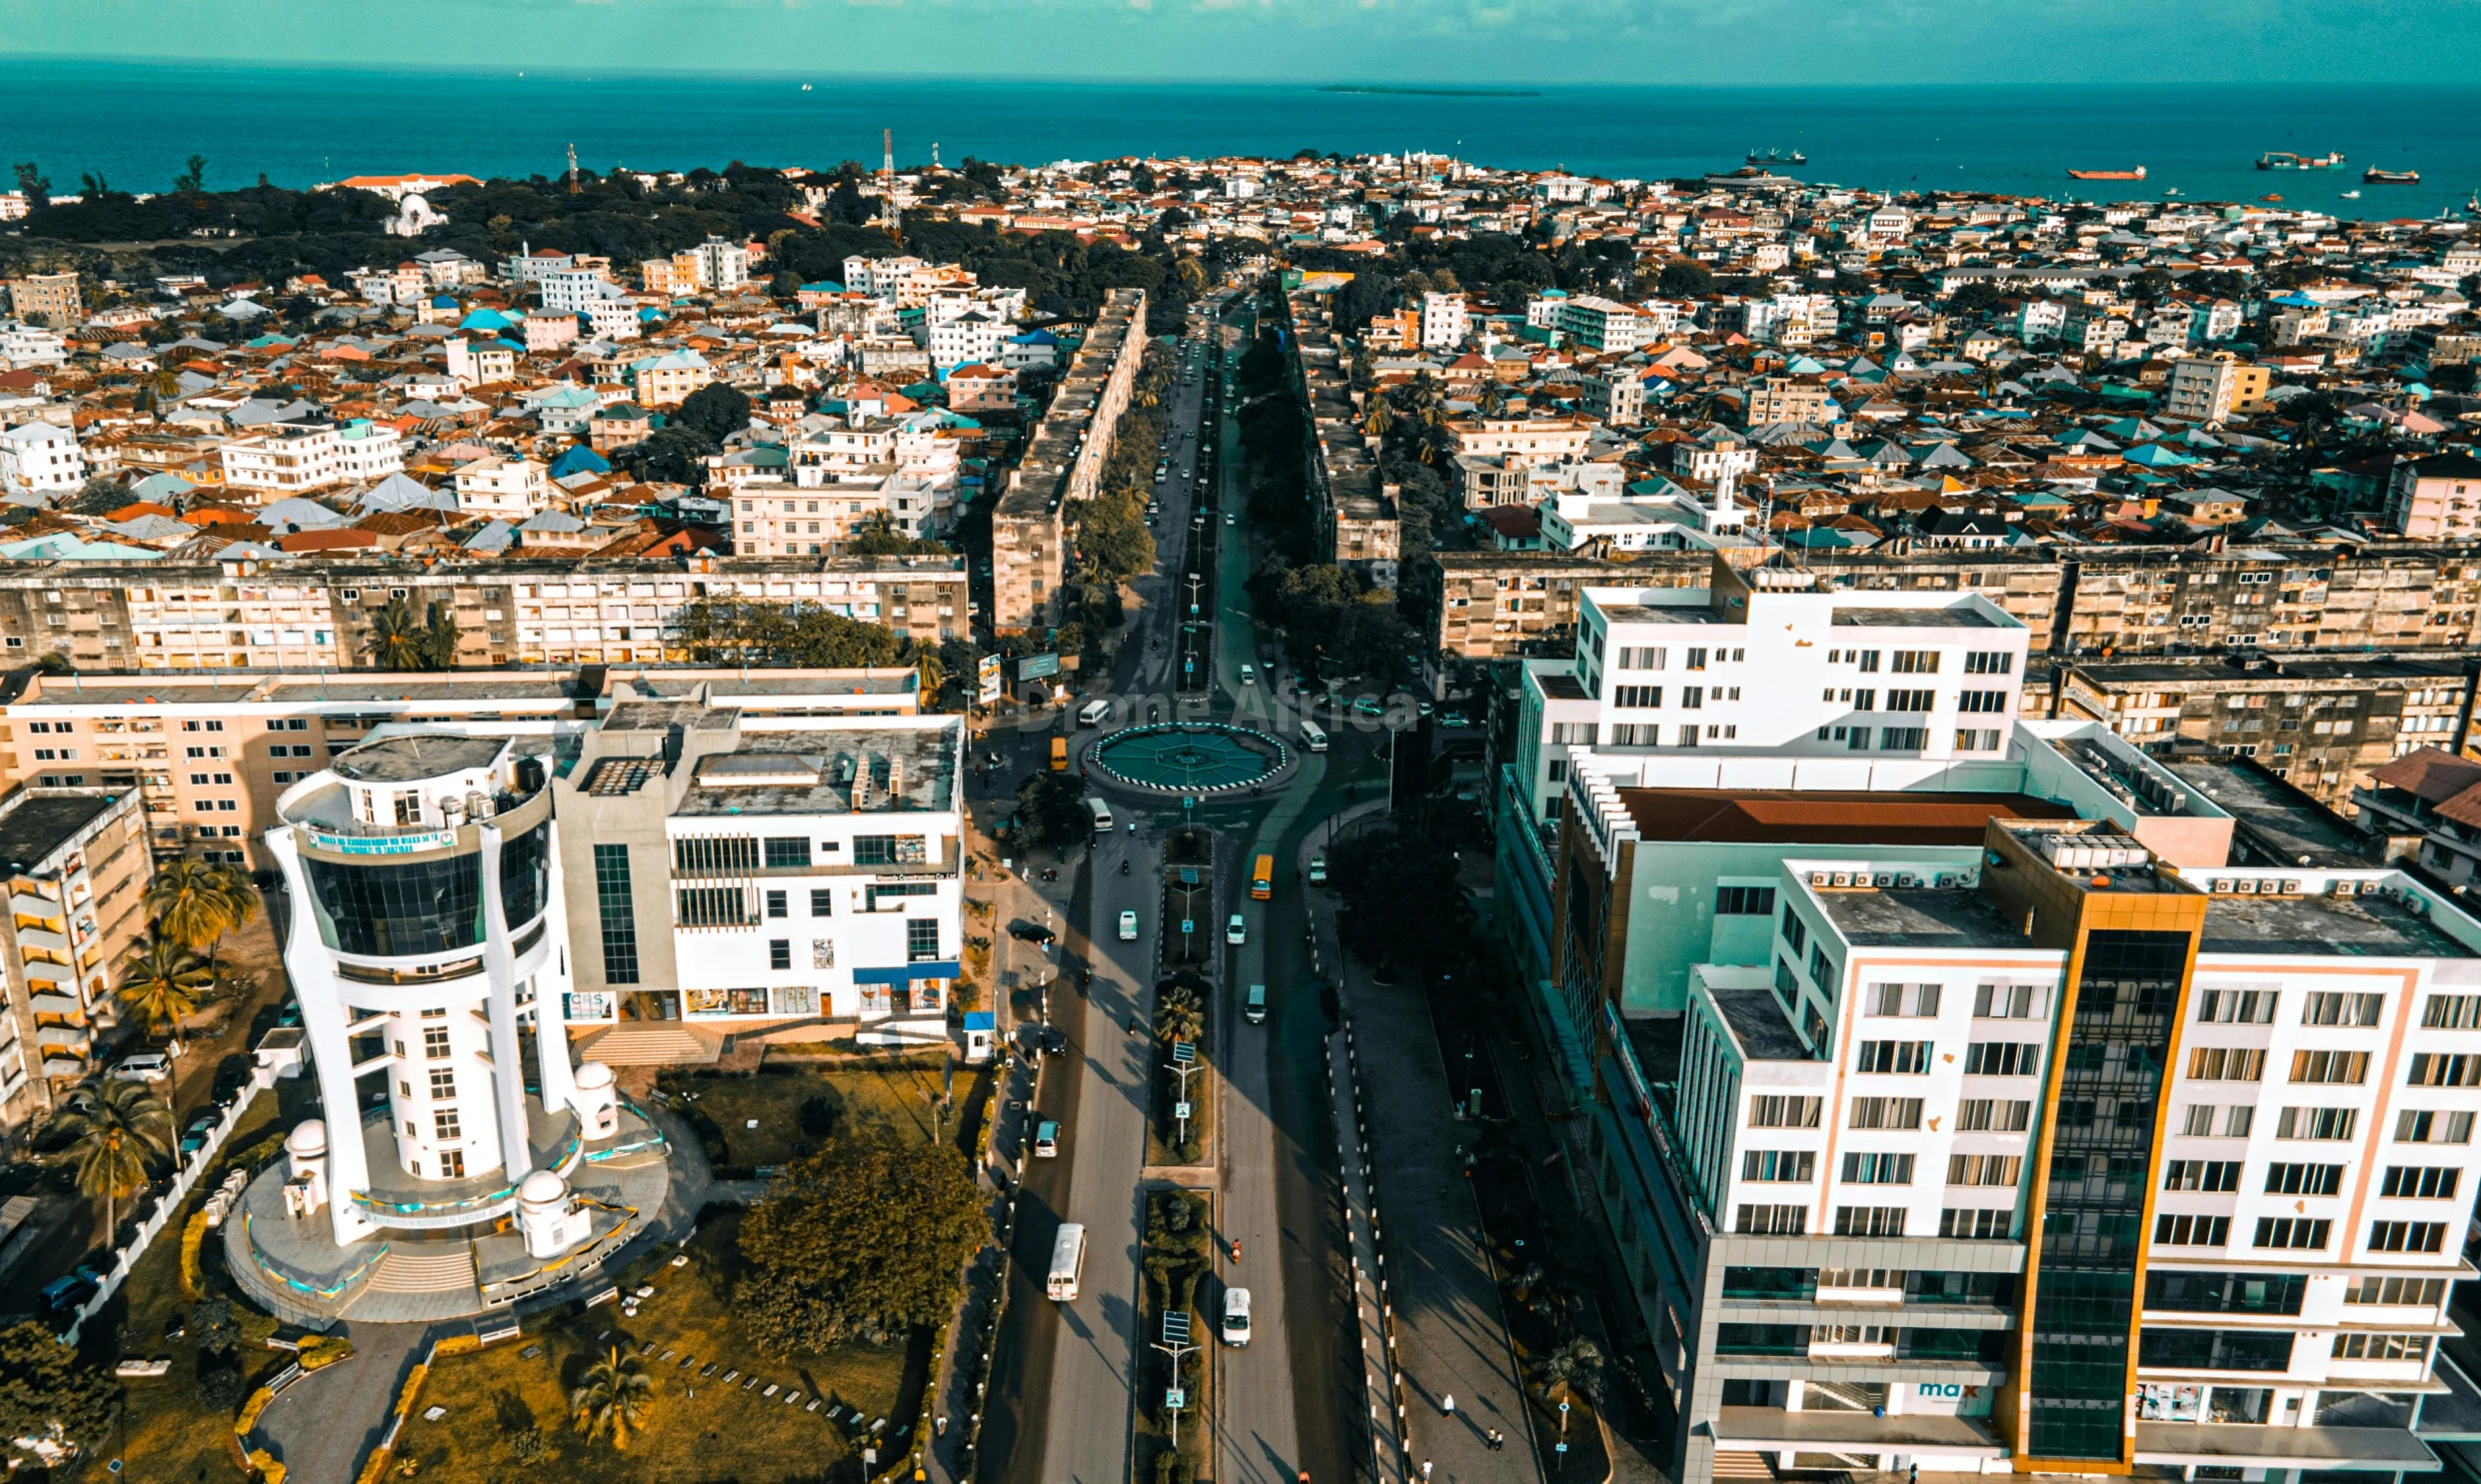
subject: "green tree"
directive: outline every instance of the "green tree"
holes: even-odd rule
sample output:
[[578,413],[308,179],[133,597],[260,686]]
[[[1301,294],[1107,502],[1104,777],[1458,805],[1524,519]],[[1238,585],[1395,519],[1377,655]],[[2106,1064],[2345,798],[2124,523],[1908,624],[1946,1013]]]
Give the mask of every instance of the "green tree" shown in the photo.
[[1572,1336],[1552,1350],[1533,1357],[1528,1366],[1529,1379],[1537,1395],[1553,1402],[1579,1398],[1594,1406],[1601,1405],[1603,1356],[1593,1341],[1582,1336]]
[[1657,293],[1671,298],[1695,298],[1711,293],[1713,278],[1712,272],[1701,264],[1685,260],[1675,260],[1664,265],[1657,277],[1655,288]]
[[142,904],[164,934],[185,946],[204,949],[255,918],[260,905],[260,893],[242,868],[187,858],[164,862],[150,879],[142,895]]
[[49,206],[50,179],[40,173],[38,165],[33,162],[16,162],[12,167],[19,191],[26,196],[30,210],[42,210]]
[[767,1199],[744,1218],[739,1235],[740,1254],[750,1267],[736,1294],[736,1309],[762,1344],[779,1354],[814,1352],[854,1339],[886,1344],[908,1327],[946,1322],[964,1265],[990,1238],[990,1229],[963,1155],[951,1145],[908,1145],[886,1137],[849,1136],[832,1139],[821,1151],[795,1162],[768,1187]]
[[1447,850],[1398,827],[1387,826],[1347,837],[1330,852],[1329,876],[1342,898],[1337,927],[1343,947],[1367,960],[1425,970],[1461,962],[1468,947],[1472,920],[1472,905],[1457,880],[1458,863]]
[[738,388],[723,382],[713,382],[691,393],[676,409],[669,420],[671,426],[690,429],[702,435],[719,450],[730,436],[749,431],[752,408],[751,399]]
[[38,1439],[64,1446],[90,1448],[103,1442],[113,1427],[121,1397],[121,1388],[101,1367],[83,1360],[77,1346],[63,1345],[45,1326],[29,1320],[0,1332],[0,1453],[12,1467],[33,1462],[37,1455],[19,1440]]
[[187,158],[185,171],[174,178],[171,189],[176,193],[197,193],[203,191],[203,179],[207,163],[206,159],[201,155],[194,153]]
[[1205,1024],[1203,1009],[1195,996],[1168,991],[1158,999],[1157,1028],[1160,1038],[1168,1043],[1179,1041],[1197,1042],[1203,1036]]
[[132,947],[120,966],[120,980],[116,993],[119,1000],[146,1023],[150,1035],[163,1035],[196,1007],[196,995],[214,978],[213,968],[203,956],[157,924]]
[[172,1116],[165,1104],[142,1081],[115,1078],[72,1092],[56,1126],[69,1137],[68,1152],[79,1190],[89,1195],[101,1195],[107,1200],[106,1244],[117,1229],[117,1201],[145,1185],[152,1165],[171,1154]]
[[428,669],[424,639],[424,625],[405,598],[392,598],[373,615],[370,645],[372,662],[376,668],[393,671],[408,672]]
[[853,533],[842,545],[844,555],[862,557],[929,555],[953,555],[952,549],[937,541],[909,536],[898,527],[887,513],[879,512],[866,517],[855,526]]
[[593,1442],[609,1437],[616,1450],[625,1450],[632,1436],[642,1428],[656,1401],[655,1384],[639,1356],[611,1347],[605,1358],[589,1367],[569,1397],[570,1411],[575,1428]]
[[1092,832],[1092,814],[1082,803],[1087,790],[1086,779],[1078,773],[1046,771],[1027,779],[1018,789],[1017,825],[1020,838],[1030,845],[1064,850]]

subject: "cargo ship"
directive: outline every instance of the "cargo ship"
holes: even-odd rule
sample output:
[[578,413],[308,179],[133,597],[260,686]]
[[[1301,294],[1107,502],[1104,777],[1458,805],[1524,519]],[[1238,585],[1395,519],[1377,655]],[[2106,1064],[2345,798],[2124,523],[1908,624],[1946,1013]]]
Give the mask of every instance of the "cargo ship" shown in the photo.
[[2417,184],[2421,178],[2416,170],[2388,171],[2373,166],[2364,171],[2362,179],[2364,184],[2401,185]]
[[1745,156],[1745,163],[1750,166],[1804,165],[1808,162],[1805,154],[1797,150],[1786,152],[1774,149],[1761,151],[1751,150]]
[[2142,180],[2146,178],[2146,167],[2140,166],[2130,170],[2083,170],[2071,169],[2066,172],[2071,179],[2097,181],[2128,180]]
[[2274,151],[2262,154],[2255,163],[2258,170],[2325,170],[2338,168],[2345,163],[2345,155],[2338,151],[2316,156],[2303,156],[2289,152]]

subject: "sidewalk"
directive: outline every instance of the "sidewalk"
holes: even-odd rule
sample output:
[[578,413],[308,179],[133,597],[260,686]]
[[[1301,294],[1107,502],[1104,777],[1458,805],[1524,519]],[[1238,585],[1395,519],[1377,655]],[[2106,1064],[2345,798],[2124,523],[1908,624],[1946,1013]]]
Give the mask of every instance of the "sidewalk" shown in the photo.
[[1003,1312],[1007,1254],[1013,1237],[1014,1191],[1028,1133],[1024,1122],[1038,1090],[1040,1068],[1028,1058],[1018,1057],[1004,1071],[994,1088],[991,1112],[994,1128],[989,1159],[977,1163],[974,1173],[995,1238],[978,1253],[969,1269],[957,1312],[945,1335],[941,1373],[945,1378],[934,1424],[935,1439],[927,1469],[931,1479],[947,1484],[972,1479],[975,1469],[974,1445],[979,1431],[977,1418],[990,1376],[989,1369]]
[[1383,1309],[1387,1296],[1381,1284],[1386,1272],[1377,1250],[1378,1213],[1375,1207],[1362,1120],[1364,1106],[1349,1026],[1331,1033],[1327,1040],[1326,1083],[1337,1134],[1341,1189],[1360,1349],[1363,1359],[1363,1396],[1371,1436],[1370,1476],[1374,1484],[1404,1484],[1407,1474],[1398,1406],[1391,1383],[1391,1353]]
[[[1429,1484],[1538,1479],[1523,1398],[1507,1340],[1497,1286],[1480,1245],[1478,1212],[1461,1168],[1466,1127],[1456,1119],[1433,1028],[1417,990],[1407,986],[1375,986],[1363,966],[1335,954],[1331,900],[1313,903],[1322,960],[1337,963],[1342,1001],[1359,1043],[1374,1049],[1360,1064],[1364,1105],[1377,1110],[1367,1162],[1377,1171],[1376,1196],[1405,1402],[1406,1477],[1418,1479],[1424,1460],[1434,1465]],[[1507,1437],[1504,1450],[1488,1449],[1484,1430],[1495,1428]],[[1442,1410],[1452,1396],[1453,1415]]]

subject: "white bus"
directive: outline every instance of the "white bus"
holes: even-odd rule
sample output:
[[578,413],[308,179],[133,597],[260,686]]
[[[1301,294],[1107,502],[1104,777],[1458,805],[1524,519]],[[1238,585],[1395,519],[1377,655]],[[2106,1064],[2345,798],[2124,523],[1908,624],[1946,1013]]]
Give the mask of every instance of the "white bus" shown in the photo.
[[1101,798],[1089,795],[1083,801],[1091,813],[1094,832],[1098,835],[1111,831],[1114,826],[1113,818],[1106,802]]
[[1299,724],[1299,732],[1304,748],[1311,752],[1324,752],[1327,748],[1328,742],[1326,733],[1304,717]]
[[1078,712],[1077,719],[1080,726],[1089,728],[1097,726],[1109,716],[1113,704],[1107,699],[1097,699],[1090,702]]
[[1083,1262],[1086,1250],[1086,1230],[1080,1223],[1064,1223],[1058,1230],[1048,1280],[1048,1295],[1052,1300],[1069,1301],[1078,1298]]

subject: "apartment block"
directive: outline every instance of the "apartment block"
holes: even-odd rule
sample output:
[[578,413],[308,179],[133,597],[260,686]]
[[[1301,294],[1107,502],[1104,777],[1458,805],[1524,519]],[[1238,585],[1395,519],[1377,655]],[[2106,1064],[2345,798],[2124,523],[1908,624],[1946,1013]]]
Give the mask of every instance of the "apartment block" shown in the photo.
[[1285,300],[1292,331],[1290,346],[1310,433],[1304,478],[1316,511],[1315,524],[1327,559],[1367,574],[1376,585],[1393,589],[1400,579],[1401,526],[1394,487],[1380,479],[1374,442],[1361,425],[1360,401],[1350,386],[1347,361],[1333,329],[1331,312],[1323,296],[1296,292]]
[[1430,292],[1422,296],[1420,307],[1420,344],[1423,349],[1452,349],[1462,344],[1467,333],[1469,310],[1464,295]]
[[1660,330],[1654,319],[1639,307],[1593,295],[1575,295],[1565,300],[1558,308],[1558,329],[1582,347],[1606,354],[1622,354],[1657,338]]
[[2411,540],[2469,540],[2481,534],[2481,463],[2466,452],[2447,452],[2423,459],[2399,460],[2394,466],[2387,489],[2384,516],[2385,524],[2396,533]]
[[68,329],[77,326],[83,318],[83,306],[78,273],[31,274],[8,282],[11,313],[27,323],[54,329]]
[[2233,416],[2262,411],[2270,380],[2269,368],[2241,360],[2227,351],[2209,355],[2182,357],[2172,363],[2167,388],[2166,415],[2202,423],[2220,423]]
[[227,443],[219,449],[224,485],[266,501],[354,484],[374,483],[402,470],[404,463],[403,439],[396,428],[363,420],[339,424],[323,421],[279,425]]
[[111,983],[118,961],[146,927],[141,891],[152,872],[137,796],[127,789],[13,786],[0,800],[0,869],[7,873],[12,910],[0,958],[6,971],[5,1004],[0,1004],[0,1142],[13,1150],[30,1123],[103,1064],[106,1038],[127,1031]]
[[1102,472],[1145,353],[1146,293],[1137,289],[1111,290],[1097,319],[1063,375],[1053,399],[993,512],[994,629],[1004,634],[1046,626],[1069,562],[1065,507],[1099,494]]

